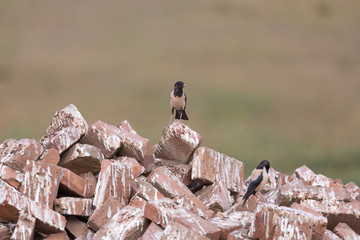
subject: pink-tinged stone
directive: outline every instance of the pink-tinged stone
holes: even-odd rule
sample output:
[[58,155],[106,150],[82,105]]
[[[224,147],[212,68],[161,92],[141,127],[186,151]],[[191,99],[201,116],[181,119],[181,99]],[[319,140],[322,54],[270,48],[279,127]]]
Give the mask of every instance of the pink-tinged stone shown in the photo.
[[175,222],[170,222],[166,227],[164,231],[163,232],[161,240],[181,240],[185,239],[200,240],[206,240],[210,239],[208,238],[185,226]]
[[317,211],[322,213],[326,218],[327,216],[328,222],[327,229],[333,230],[336,225],[341,222],[345,223],[351,227],[354,231],[360,234],[360,202],[358,201],[342,202],[344,201],[322,201],[322,202],[310,199],[304,200],[299,203],[306,207]]
[[132,173],[128,167],[124,165],[120,162],[116,160],[103,160],[101,164],[101,169],[98,180],[95,193],[93,205],[96,207],[100,207],[107,199],[111,197],[115,197],[119,199],[121,203],[124,207],[128,203],[130,196],[132,176]]
[[76,238],[83,235],[88,235],[91,230],[87,227],[86,223],[82,221],[78,218],[74,216],[71,216],[67,218],[67,220],[66,229]]
[[220,181],[231,191],[236,192],[240,192],[242,188],[244,173],[244,165],[242,162],[228,156],[206,147],[202,147],[195,150],[193,160],[191,164],[192,166],[192,180],[200,181],[206,183],[212,183]]
[[95,233],[93,231],[89,231],[85,233],[84,233],[79,236],[74,239],[76,240],[93,240],[94,238]]
[[63,152],[76,142],[87,132],[88,128],[88,124],[83,117],[76,107],[72,103],[64,108],[56,112],[49,127],[47,129],[44,135],[40,141],[43,146],[47,149],[54,148],[58,150],[60,154]]
[[165,129],[156,148],[154,152],[155,156],[158,158],[168,159],[176,161],[180,163],[186,163],[196,148],[201,144],[202,140],[202,136],[198,133],[194,131],[179,121],[175,121]]
[[12,186],[18,190],[19,190],[21,184],[24,178],[24,174],[20,171],[9,167],[5,165],[1,165],[0,163],[0,178],[5,181]]
[[[326,221],[324,217],[300,210],[286,207],[281,207],[271,204],[262,204],[257,207],[250,229],[249,236],[253,238],[270,239],[311,239],[313,229],[318,229],[319,226],[323,226]],[[323,233],[317,232],[318,239],[322,239]]]
[[63,176],[60,182],[60,191],[68,196],[71,196],[87,198],[93,197],[94,193],[94,189],[93,191],[90,191],[96,187],[94,187],[90,186],[90,183],[80,176],[65,168],[62,169],[63,173]]
[[22,139],[18,141],[14,139],[6,139],[0,146],[0,164],[2,165],[4,164],[10,167],[22,171],[28,161],[34,161],[40,156],[43,151],[43,148],[39,142],[34,139]]
[[134,179],[138,177],[145,172],[145,168],[141,165],[138,162],[135,158],[129,157],[120,157],[118,158],[117,158],[120,162],[132,170],[132,174],[133,174],[132,178]]
[[81,138],[80,143],[93,145],[99,148],[103,154],[105,158],[109,159],[114,156],[116,152],[120,149],[121,145],[121,138],[115,133],[119,130],[117,127],[106,123],[101,121],[97,121],[89,127],[88,132]]
[[91,199],[80,198],[70,197],[63,197],[56,199],[54,203],[54,210],[64,215],[88,216],[90,216],[93,212],[92,208],[92,204],[93,200]]
[[266,202],[261,194],[262,193],[257,193],[256,196],[252,195],[249,197],[244,206],[243,207],[243,202],[242,197],[238,198],[237,202],[225,213],[229,213],[228,214],[240,211],[248,211],[253,213],[258,205]]
[[146,230],[142,236],[139,240],[161,240],[164,229],[161,227],[152,222],[151,222],[149,226]]
[[280,187],[289,183],[293,182],[296,179],[293,176],[286,174],[278,172],[277,179],[277,187]]
[[248,236],[247,232],[249,231],[246,230],[242,230],[242,229],[240,230],[236,230],[232,232],[228,235],[227,240],[251,240]]
[[134,196],[138,196],[147,200],[147,201],[151,201],[163,198],[165,198],[165,197],[161,192],[148,182],[147,183],[146,178],[139,177],[132,182],[132,191],[134,194]]
[[35,217],[37,221],[36,227],[36,231],[46,234],[56,233],[65,229],[66,219],[60,214],[50,209],[43,205],[38,202],[33,201],[19,192],[2,180],[0,180],[0,216],[15,222],[18,219],[20,211],[26,211]]
[[130,201],[128,205],[134,207],[138,208],[142,210],[144,213],[144,211],[146,204],[147,201],[144,199],[140,197],[136,196],[134,197],[133,197]]
[[283,206],[290,206],[294,202],[299,202],[306,199],[312,199],[320,201],[334,201],[332,200],[349,201],[351,198],[350,194],[346,188],[334,187],[316,187],[308,185],[302,186],[294,186],[290,184],[282,186],[279,190],[279,197],[277,203]]
[[78,174],[89,172],[95,173],[100,171],[101,161],[104,157],[99,148],[91,145],[78,143],[73,146],[62,155],[60,160],[59,165],[70,170],[75,173]]
[[323,237],[323,239],[321,240],[341,240],[341,238],[336,235],[336,234],[329,230],[325,230]]
[[86,183],[88,186],[89,192],[87,197],[93,197],[95,193],[97,183],[97,179],[94,175],[93,173],[89,172],[87,173],[83,173],[78,176],[83,177],[81,178],[85,179]]
[[324,232],[325,232],[327,225],[327,220],[321,213],[314,210],[306,207],[295,202],[291,206],[291,208],[298,209],[303,211],[308,212],[311,214],[316,215],[321,218],[318,224],[312,226],[312,238],[310,239],[317,240],[315,239],[322,240]]
[[169,198],[174,199],[182,206],[194,213],[202,217],[207,218],[213,216],[213,212],[211,211],[198,199],[196,197],[180,180],[165,167],[159,167],[153,171],[148,177],[147,180],[161,192],[164,196]]
[[10,228],[4,224],[1,224],[0,222],[0,239],[10,239]]
[[141,209],[130,206],[127,206],[123,208],[112,217],[108,221],[94,236],[93,239],[136,239],[142,236],[143,233],[146,228],[147,221],[144,216],[143,212]]
[[38,160],[44,163],[48,163],[56,165],[59,163],[60,159],[60,155],[58,150],[54,148],[50,148],[52,149],[46,149],[43,153],[39,158]]
[[339,180],[334,180],[325,176],[321,174],[316,174],[310,169],[305,165],[303,165],[303,166],[295,170],[294,175],[295,176],[300,179],[304,181],[308,184],[313,186],[328,187],[341,187],[342,185],[341,181]]
[[126,120],[122,121],[118,126],[118,127],[120,130],[124,130],[133,133],[131,134],[136,134],[137,136],[137,132],[131,127],[130,123]]
[[348,240],[360,240],[360,235],[359,235],[353,230],[345,223],[340,223],[334,228],[333,232],[341,238],[341,239]]
[[217,227],[221,229],[221,232],[220,239],[227,239],[228,235],[232,232],[239,229],[249,229],[250,226],[252,222],[253,213],[245,211],[241,211],[243,212],[235,212],[230,214],[230,215],[223,217],[217,217],[210,219],[210,222],[215,224]]
[[146,203],[145,212],[145,217],[149,219],[153,222],[165,228],[172,220],[187,227],[193,230],[202,235],[215,240],[219,239],[220,234],[221,230],[214,224],[209,221],[202,218],[179,205],[170,199],[166,198],[155,201],[151,201]]
[[12,240],[30,240],[34,239],[36,218],[31,215],[27,212],[23,211],[21,211],[14,231],[11,237]]
[[32,162],[24,168],[24,180],[19,191],[32,200],[44,205],[51,209],[53,208],[53,203],[57,196],[58,191],[59,187],[63,174],[62,169],[58,166],[51,164],[36,162]]
[[154,155],[149,140],[139,135],[134,133],[133,131],[122,130],[118,129],[117,134],[120,138],[122,143],[122,147],[118,151],[117,155],[131,157],[136,159],[141,165],[145,167],[146,171],[148,172],[152,169],[154,162]]
[[175,161],[168,160],[164,159],[157,158],[156,160],[155,158],[154,168],[161,167],[163,166],[167,168],[178,178],[185,184],[183,185],[189,185],[191,182],[192,184],[191,175],[191,166],[190,166],[186,164],[182,164]]
[[228,210],[231,206],[234,201],[230,194],[230,191],[224,186],[222,182],[215,182],[215,183],[209,186],[205,187],[194,195],[207,206],[207,207],[215,212],[221,211],[222,212]]
[[349,183],[345,185],[346,189],[349,191],[352,198],[357,200],[360,201],[360,189],[355,183],[351,182],[349,182]]
[[67,231],[62,231],[64,232],[55,233],[57,234],[52,234],[44,238],[44,240],[70,240],[66,232]]
[[98,231],[108,220],[109,219],[119,211],[123,206],[119,200],[113,197],[109,197],[105,202],[105,203],[95,210],[91,216],[89,217],[88,224],[94,231]]

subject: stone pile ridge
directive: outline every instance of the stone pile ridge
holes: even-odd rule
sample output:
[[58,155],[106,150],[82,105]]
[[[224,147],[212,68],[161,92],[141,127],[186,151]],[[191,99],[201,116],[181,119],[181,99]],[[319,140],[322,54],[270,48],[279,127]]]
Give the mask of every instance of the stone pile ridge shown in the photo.
[[[353,181],[345,185],[339,180],[315,173],[305,165],[298,168],[291,175],[279,172],[270,167],[268,184],[255,196],[251,196],[243,207],[242,197],[250,180],[244,178],[244,163],[232,157],[201,145],[202,136],[178,120],[165,128],[159,142],[152,147],[149,140],[138,134],[126,120],[114,125],[99,121],[89,125],[75,106],[71,104],[56,112],[42,139],[7,139],[0,146],[0,239],[36,240],[40,239],[55,240],[110,240],[114,239],[139,240],[192,239],[196,240],[241,239],[297,239],[329,240],[334,239],[360,239],[360,189]],[[260,160],[256,160],[249,169],[255,167]]]

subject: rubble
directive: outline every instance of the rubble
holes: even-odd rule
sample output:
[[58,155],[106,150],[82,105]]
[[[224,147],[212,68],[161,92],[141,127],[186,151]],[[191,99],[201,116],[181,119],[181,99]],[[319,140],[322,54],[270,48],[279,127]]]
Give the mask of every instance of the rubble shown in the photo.
[[53,240],[138,239],[142,240],[177,239],[283,239],[359,239],[360,229],[360,188],[353,181],[345,185],[339,180],[316,174],[305,165],[296,169],[292,175],[281,173],[270,167],[268,182],[262,191],[249,198],[243,207],[242,198],[246,190],[246,182],[244,178],[244,166],[242,162],[207,147],[200,147],[202,136],[177,120],[165,129],[158,144],[151,147],[149,140],[139,135],[126,120],[115,126],[99,121],[89,126],[81,114],[73,104],[56,112],[49,127],[39,142],[34,139],[7,139],[0,146],[0,239],[42,239]]

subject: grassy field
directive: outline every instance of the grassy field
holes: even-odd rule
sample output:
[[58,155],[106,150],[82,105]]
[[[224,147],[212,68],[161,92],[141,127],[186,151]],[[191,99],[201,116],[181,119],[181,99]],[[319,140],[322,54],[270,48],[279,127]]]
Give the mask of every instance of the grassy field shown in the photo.
[[304,163],[316,172],[348,182],[353,181],[360,185],[360,93],[360,2],[355,0],[343,2],[334,0],[291,1],[281,0],[269,1],[231,0],[168,1],[164,0],[144,1],[47,0],[21,1],[1,0],[0,8],[0,142],[7,138],[40,138],[48,126],[55,111],[71,103],[75,104],[90,124],[98,120],[116,125],[126,118],[139,134],[150,139],[153,144],[157,143],[170,115],[168,95],[176,81],[181,80],[187,84],[189,126],[203,135],[203,146],[207,146],[245,162],[246,177],[262,159],[268,159],[276,170],[290,174]]

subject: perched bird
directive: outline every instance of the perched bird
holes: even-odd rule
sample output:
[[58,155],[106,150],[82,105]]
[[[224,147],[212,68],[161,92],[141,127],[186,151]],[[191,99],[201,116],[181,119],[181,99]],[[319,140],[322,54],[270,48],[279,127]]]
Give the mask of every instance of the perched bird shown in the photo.
[[173,115],[175,109],[175,119],[179,119],[188,120],[188,116],[187,116],[185,111],[187,98],[185,92],[183,91],[183,87],[187,86],[181,81],[179,81],[175,83],[174,88],[171,92],[170,95],[171,117],[170,118],[169,125],[170,125]]
[[270,166],[270,165],[269,161],[265,160],[264,160],[260,162],[260,163],[252,172],[250,178],[250,182],[249,184],[246,192],[242,199],[244,200],[242,207],[246,204],[245,203],[249,197],[253,194],[255,196],[256,193],[262,190],[262,189],[268,181],[268,173]]

